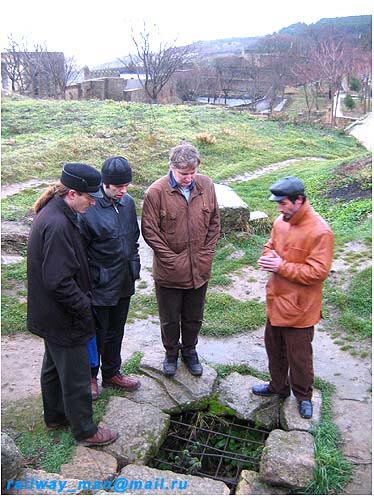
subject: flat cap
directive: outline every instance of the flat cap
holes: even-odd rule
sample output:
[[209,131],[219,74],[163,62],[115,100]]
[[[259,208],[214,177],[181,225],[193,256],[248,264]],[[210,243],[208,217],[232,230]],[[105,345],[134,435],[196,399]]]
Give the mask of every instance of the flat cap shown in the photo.
[[303,182],[298,178],[294,176],[288,176],[280,179],[271,185],[269,189],[272,194],[269,198],[270,201],[280,201],[290,196],[299,195],[305,195],[304,190],[305,191]]
[[62,184],[69,188],[77,191],[81,193],[87,193],[91,196],[102,199],[103,195],[100,189],[101,181],[101,176],[100,172],[90,165],[79,163],[66,163],[63,167],[60,180]]

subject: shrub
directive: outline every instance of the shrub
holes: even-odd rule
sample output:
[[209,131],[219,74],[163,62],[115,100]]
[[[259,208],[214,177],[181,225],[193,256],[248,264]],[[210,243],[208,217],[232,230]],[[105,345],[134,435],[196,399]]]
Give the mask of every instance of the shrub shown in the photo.
[[352,97],[349,93],[347,93],[344,99],[344,105],[350,110],[351,110],[355,107],[355,103]]
[[352,91],[357,92],[361,89],[361,85],[360,81],[356,78],[355,77],[351,77],[349,80],[349,89]]

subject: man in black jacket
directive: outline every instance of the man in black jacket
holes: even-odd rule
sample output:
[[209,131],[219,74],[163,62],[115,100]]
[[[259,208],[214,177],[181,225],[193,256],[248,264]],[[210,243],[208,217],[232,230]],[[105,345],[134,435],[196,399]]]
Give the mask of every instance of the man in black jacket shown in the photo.
[[78,228],[77,213],[82,213],[95,203],[95,197],[100,196],[99,188],[101,180],[101,174],[90,165],[75,163],[66,163],[63,169],[60,182],[50,188],[36,201],[34,208],[36,215],[29,236],[27,261],[28,295],[27,324],[30,331],[44,339],[45,351],[41,373],[41,383],[44,411],[44,417],[47,428],[54,429],[69,424],[77,443],[85,446],[110,444],[119,436],[116,431],[102,427],[97,427],[92,418],[92,402],[90,384],[90,371],[87,344],[94,334],[94,324],[91,306],[91,285],[86,253]]
[[[139,230],[134,202],[127,189],[132,179],[132,169],[124,157],[110,157],[102,165],[102,187],[103,197],[90,209],[79,217],[80,230],[86,244],[93,285],[93,302],[96,321],[96,336],[102,375],[102,387],[113,387],[128,391],[137,390],[141,384],[138,380],[121,374],[121,346],[131,297],[135,291],[135,280],[139,279],[140,267],[140,259],[138,249]],[[97,380],[99,366],[91,368],[91,388],[93,400],[99,396]]]

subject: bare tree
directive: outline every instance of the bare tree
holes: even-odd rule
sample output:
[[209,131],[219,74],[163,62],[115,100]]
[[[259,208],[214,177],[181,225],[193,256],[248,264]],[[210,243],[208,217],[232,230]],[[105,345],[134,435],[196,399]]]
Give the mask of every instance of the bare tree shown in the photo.
[[25,72],[25,62],[23,54],[25,50],[25,44],[24,40],[20,43],[14,39],[12,35],[9,35],[8,40],[8,44],[9,48],[2,54],[2,58],[5,64],[5,72],[11,83],[11,88],[13,92],[19,91],[21,93],[26,93],[30,85],[30,81],[27,80],[27,76]]
[[195,101],[199,96],[203,88],[204,70],[198,63],[194,63],[191,68],[187,69],[184,71],[178,72],[178,76],[176,84],[177,86],[177,94],[179,98],[183,101]]
[[262,65],[263,69],[267,71],[269,82],[268,88],[266,92],[266,98],[271,115],[277,100],[284,98],[284,92],[286,85],[291,83],[293,79],[291,69],[297,44],[294,36],[286,34],[277,34],[266,37],[258,42],[256,48],[262,55],[263,60]]
[[[156,26],[150,31],[144,22],[142,31],[137,36],[132,29],[132,40],[134,44],[136,53],[135,55],[130,55],[131,63],[142,71],[141,76],[138,72],[138,77],[142,84],[147,95],[152,103],[157,103],[163,89],[178,69],[182,68],[192,60],[195,50],[193,45],[180,47],[177,47],[167,42],[157,41]],[[129,62],[125,62],[120,59],[121,63],[127,66]]]
[[35,44],[31,50],[29,48],[25,39],[18,43],[11,34],[8,38],[8,47],[2,57],[5,63],[5,72],[11,82],[12,91],[36,97],[65,98],[65,91],[67,83],[73,79],[78,73],[76,64],[73,58],[65,59],[63,52],[49,52],[45,44]]
[[371,92],[372,70],[372,52],[364,47],[356,47],[354,50],[352,60],[352,70],[357,76],[361,82],[363,103],[364,105],[363,112],[365,113],[371,110]]
[[51,52],[46,51],[41,61],[42,66],[49,76],[50,86],[51,92],[53,97],[63,99],[65,98],[65,91],[68,84],[76,80],[79,73],[74,57],[65,58],[61,59],[61,53]]
[[[337,104],[342,85],[343,78],[350,72],[350,67],[352,63],[352,46],[350,41],[337,34],[331,29],[324,31],[317,36],[311,31],[312,42],[310,48],[309,55],[311,64],[315,65],[320,73],[323,80],[327,83],[329,92],[329,98],[331,102],[330,122],[331,126],[336,125],[336,118]],[[334,105],[334,96],[336,97]]]

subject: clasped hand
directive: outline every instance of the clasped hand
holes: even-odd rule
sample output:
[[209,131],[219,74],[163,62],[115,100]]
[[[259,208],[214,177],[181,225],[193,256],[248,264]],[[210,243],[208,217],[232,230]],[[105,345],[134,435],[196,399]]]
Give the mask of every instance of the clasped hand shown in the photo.
[[258,265],[262,268],[260,269],[264,271],[274,272],[278,272],[280,266],[283,261],[283,259],[279,256],[275,250],[273,250],[270,252],[272,253],[265,256],[261,256],[258,261]]

